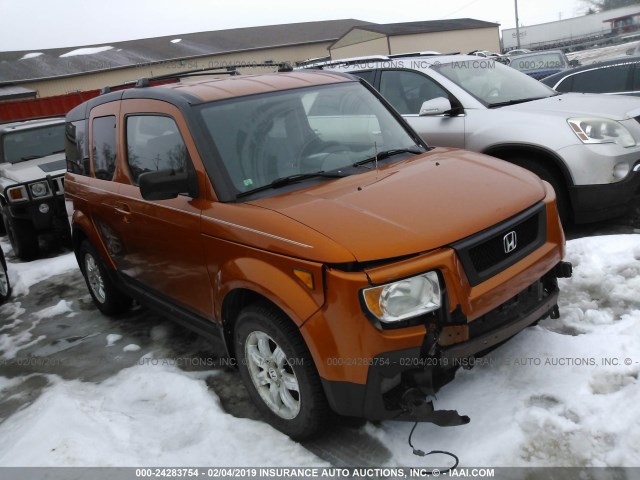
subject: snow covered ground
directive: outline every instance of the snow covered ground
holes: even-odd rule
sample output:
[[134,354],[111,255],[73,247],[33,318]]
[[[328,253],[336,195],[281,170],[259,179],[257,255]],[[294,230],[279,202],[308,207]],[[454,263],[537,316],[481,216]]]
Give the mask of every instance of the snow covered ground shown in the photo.
[[[440,391],[435,407],[456,410],[472,418],[467,426],[444,428],[424,423],[417,427],[412,443],[423,450],[448,450],[460,457],[461,466],[640,466],[640,381],[640,235],[612,235],[568,241],[568,260],[574,263],[574,278],[561,281],[560,319],[542,321],[538,326],[529,328],[482,360],[471,370],[459,370],[455,380]],[[211,466],[327,466],[329,462],[259,421],[231,416],[204,380],[224,375],[220,370],[188,372],[162,361],[162,352],[145,352],[119,334],[109,333],[99,347],[123,355],[139,355],[139,361],[100,382],[83,381],[54,374],[41,375],[41,394],[0,423],[0,466],[136,466],[140,465]],[[17,292],[12,302],[0,307],[0,359],[20,358],[21,347],[46,343],[46,338],[14,335],[14,330],[60,317],[71,323],[78,308],[77,299],[50,299],[39,312],[24,313],[24,296],[48,277],[79,280],[74,257],[70,253],[28,264],[16,263],[4,238],[0,242],[8,256],[10,278]],[[377,440],[391,451],[383,466],[441,465],[450,463],[446,457],[427,457],[427,461],[414,457],[406,442],[412,424],[393,422],[359,426],[362,433]],[[0,362],[0,397],[12,395],[18,385],[29,381],[35,374],[12,376],[1,373],[5,367]]]

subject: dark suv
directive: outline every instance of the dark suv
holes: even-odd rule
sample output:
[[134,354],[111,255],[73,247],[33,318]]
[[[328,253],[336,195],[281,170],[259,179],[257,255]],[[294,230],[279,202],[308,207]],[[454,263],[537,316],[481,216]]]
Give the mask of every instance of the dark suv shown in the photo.
[[51,234],[57,239],[63,242],[69,242],[70,234],[67,212],[65,207],[63,181],[66,166],[64,148],[65,127],[64,118],[54,118],[13,122],[0,125],[0,204],[3,222],[0,230],[5,230],[17,257],[23,260],[31,260],[39,254],[39,234]]

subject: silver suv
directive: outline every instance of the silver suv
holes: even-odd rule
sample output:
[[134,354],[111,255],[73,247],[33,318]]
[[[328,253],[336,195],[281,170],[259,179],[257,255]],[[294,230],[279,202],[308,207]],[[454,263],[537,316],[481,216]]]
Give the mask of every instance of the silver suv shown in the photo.
[[560,94],[523,73],[492,60],[462,55],[423,57],[359,59],[320,64],[310,67],[352,73],[371,83],[430,145],[464,148],[494,156],[529,169],[551,184],[555,189],[563,222],[572,219],[578,223],[592,222],[624,214],[632,197],[636,194],[640,184],[640,99],[620,96],[616,97],[594,94]]
[[5,230],[17,257],[23,260],[31,260],[39,254],[39,235],[47,233],[64,242],[70,242],[70,231],[64,197],[63,179],[66,171],[65,149],[65,124],[63,118],[24,121],[0,124],[0,206],[2,214],[0,230]]

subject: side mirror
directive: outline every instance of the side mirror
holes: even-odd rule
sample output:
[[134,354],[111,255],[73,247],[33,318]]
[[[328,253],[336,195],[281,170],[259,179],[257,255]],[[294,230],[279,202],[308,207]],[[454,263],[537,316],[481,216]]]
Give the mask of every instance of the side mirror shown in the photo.
[[421,107],[419,112],[419,116],[428,116],[441,115],[446,113],[452,110],[452,106],[450,102],[447,98],[441,97],[437,97],[430,100],[424,102]]
[[142,196],[145,200],[163,200],[175,198],[180,194],[188,194],[191,196],[197,196],[197,184],[196,177],[186,172],[177,172],[174,170],[164,170],[155,172],[148,172],[141,175],[138,180],[140,189]]
[[578,59],[573,59],[569,61],[569,66],[572,67],[577,67],[581,65]]

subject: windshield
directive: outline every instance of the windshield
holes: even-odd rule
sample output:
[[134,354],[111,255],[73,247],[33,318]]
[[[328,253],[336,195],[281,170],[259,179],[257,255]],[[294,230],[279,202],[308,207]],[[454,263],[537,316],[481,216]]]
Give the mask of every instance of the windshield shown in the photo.
[[543,53],[535,55],[527,55],[521,58],[515,58],[511,60],[510,65],[511,67],[521,71],[527,71],[564,68],[566,65],[565,61],[561,53],[557,52],[552,52],[548,53]]
[[467,60],[448,63],[432,67],[438,72],[465,90],[486,105],[514,103],[530,100],[549,97],[557,93],[545,85],[519,71],[492,60]]
[[42,157],[64,151],[65,127],[64,123],[50,126],[18,131],[4,134],[2,138],[2,146],[3,150],[2,161],[14,164],[20,162]]
[[381,158],[389,158],[393,155],[380,155],[384,152],[416,149],[416,142],[396,119],[370,91],[359,83],[349,82],[243,97],[207,104],[201,110],[202,118],[237,194],[241,194],[272,185],[283,185],[284,178],[323,180],[331,177],[309,175],[320,172],[334,172],[343,175],[354,173],[371,167],[363,162],[379,153]]

